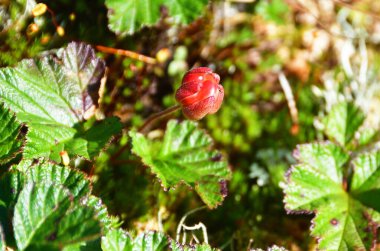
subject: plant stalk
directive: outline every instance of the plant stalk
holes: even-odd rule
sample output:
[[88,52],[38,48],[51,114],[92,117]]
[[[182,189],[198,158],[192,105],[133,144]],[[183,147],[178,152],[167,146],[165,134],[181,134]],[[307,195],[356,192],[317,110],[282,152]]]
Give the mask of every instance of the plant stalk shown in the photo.
[[[138,130],[138,132],[144,133],[145,132],[156,122],[160,119],[161,119],[180,109],[181,108],[180,105],[175,105],[171,107],[170,107],[163,111],[153,114],[149,117],[148,117],[144,123]],[[114,161],[115,160],[128,148],[129,144],[128,143],[123,146],[112,156],[112,160]]]
[[143,133],[148,129],[158,120],[167,116],[176,111],[180,109],[180,105],[175,105],[171,107],[170,107],[165,110],[154,114],[147,118],[143,125],[137,131]]

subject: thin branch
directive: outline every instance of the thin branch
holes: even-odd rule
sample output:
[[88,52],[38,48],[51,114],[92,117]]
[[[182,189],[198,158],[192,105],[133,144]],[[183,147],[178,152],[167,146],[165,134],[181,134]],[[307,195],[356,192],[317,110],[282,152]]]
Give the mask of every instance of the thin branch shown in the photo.
[[120,49],[116,49],[111,47],[108,47],[100,45],[95,45],[96,49],[102,52],[107,53],[124,56],[141,61],[148,64],[155,64],[157,63],[156,59],[151,57],[140,54],[132,51]]
[[56,29],[57,27],[58,29],[59,25],[57,21],[56,18],[54,11],[47,7],[47,11],[50,13],[52,22]]
[[[144,123],[138,130],[138,132],[144,133],[158,120],[165,117],[178,110],[181,108],[180,105],[175,105],[165,110],[154,114],[147,118]],[[129,147],[129,144],[128,143],[124,145],[114,154],[113,155],[111,159],[114,161]]]

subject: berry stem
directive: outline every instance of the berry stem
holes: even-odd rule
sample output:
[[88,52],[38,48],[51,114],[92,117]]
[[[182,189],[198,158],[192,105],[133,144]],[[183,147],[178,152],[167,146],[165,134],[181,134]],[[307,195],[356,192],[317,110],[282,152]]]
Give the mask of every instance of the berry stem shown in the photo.
[[138,129],[138,131],[143,133],[145,131],[155,122],[159,119],[163,118],[180,109],[180,105],[175,105],[171,107],[170,107],[165,110],[151,115],[151,116],[147,118],[143,125]]
[[[179,105],[175,105],[171,107],[170,107],[163,111],[153,114],[149,117],[148,117],[144,123],[138,130],[138,132],[144,133],[146,131],[158,120],[167,116],[176,111],[180,109],[182,107]],[[128,143],[124,145],[112,156],[113,163],[129,146],[130,148],[130,144]]]

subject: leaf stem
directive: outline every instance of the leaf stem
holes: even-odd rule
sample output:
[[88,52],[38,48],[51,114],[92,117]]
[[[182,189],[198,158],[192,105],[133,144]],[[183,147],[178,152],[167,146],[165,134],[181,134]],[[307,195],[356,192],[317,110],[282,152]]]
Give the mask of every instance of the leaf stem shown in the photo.
[[159,119],[163,118],[180,109],[180,105],[175,105],[171,107],[170,107],[165,110],[154,114],[147,118],[143,125],[138,129],[138,131],[143,133],[145,131],[155,122]]
[[[163,111],[153,114],[145,120],[144,124],[138,129],[138,132],[144,133],[146,131],[158,120],[167,116],[176,111],[180,109],[180,105],[175,105],[171,107],[170,107]],[[130,145],[128,143],[124,145],[112,156],[112,160],[116,160]]]

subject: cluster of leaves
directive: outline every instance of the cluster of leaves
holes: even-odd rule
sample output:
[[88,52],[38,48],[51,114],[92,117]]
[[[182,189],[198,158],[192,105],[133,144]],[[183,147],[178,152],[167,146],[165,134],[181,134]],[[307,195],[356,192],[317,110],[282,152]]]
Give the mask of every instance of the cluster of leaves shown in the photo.
[[319,248],[323,250],[365,250],[376,248],[377,230],[380,224],[379,184],[380,166],[380,153],[376,151],[362,151],[362,147],[373,142],[368,139],[364,141],[354,137],[363,122],[365,117],[362,111],[351,103],[344,102],[335,105],[324,120],[325,132],[331,141],[300,145],[295,152],[295,156],[298,162],[290,171],[285,192],[285,199],[286,209],[291,213],[309,213],[313,212],[317,215],[313,218],[312,234],[319,238]]
[[[89,45],[73,43],[55,55],[50,55],[37,60],[30,59],[22,61],[14,68],[1,68],[0,93],[1,99],[4,104],[0,106],[2,115],[1,126],[1,161],[3,172],[21,155],[23,159],[19,164],[13,165],[1,177],[1,217],[3,247],[16,245],[20,251],[30,247],[39,248],[60,249],[64,247],[76,248],[100,237],[103,228],[111,227],[112,222],[99,198],[91,196],[91,187],[90,182],[84,173],[62,165],[52,164],[51,161],[58,163],[62,160],[60,154],[90,158],[98,154],[110,139],[112,135],[121,130],[121,125],[115,117],[94,123],[91,127],[84,129],[84,113],[92,106],[96,106],[96,98],[91,98],[91,87],[98,85],[104,71],[104,62],[94,56],[94,52]],[[25,137],[23,130],[24,126],[28,132]],[[98,92],[96,86],[92,91]]]
[[[18,154],[22,155],[22,160],[19,164],[11,165],[1,178],[1,206],[2,244],[4,250],[6,243],[10,247],[16,245],[19,250],[30,248],[40,248],[78,250],[84,245],[89,247],[98,245],[101,237],[103,250],[144,250],[145,246],[156,247],[155,250],[165,250],[170,242],[166,235],[155,233],[148,233],[132,241],[121,229],[114,229],[115,222],[109,217],[100,199],[91,195],[90,180],[80,171],[69,167],[66,158],[75,160],[78,156],[92,161],[108,143],[112,136],[120,132],[122,127],[118,119],[112,117],[97,121],[85,119],[94,116],[98,103],[101,80],[104,74],[105,62],[96,56],[92,48],[82,43],[71,43],[65,48],[60,50],[54,55],[50,55],[37,59],[26,59],[13,68],[0,69],[0,96],[4,105],[0,105],[1,123],[0,131],[1,143],[1,163],[5,170]],[[211,208],[221,203],[225,180],[230,175],[226,162],[220,160],[219,152],[207,150],[212,141],[206,134],[196,128],[196,124],[189,122],[178,123],[173,121],[168,124],[168,130],[161,147],[161,154],[155,156],[153,148],[154,143],[149,141],[142,135],[131,131],[134,151],[143,157],[145,163],[150,166],[162,181],[166,189],[180,182],[194,186],[203,199]],[[211,250],[205,246],[195,246],[195,250]],[[171,246],[177,250],[183,249],[173,242]],[[27,130],[26,137],[21,130],[24,126]],[[51,164],[61,162],[65,165]],[[194,248],[186,247],[188,251]]]

